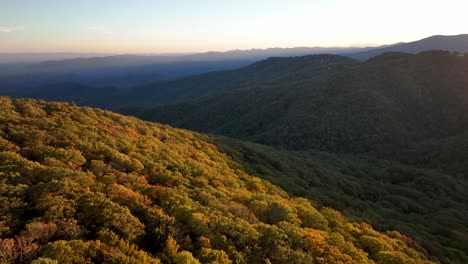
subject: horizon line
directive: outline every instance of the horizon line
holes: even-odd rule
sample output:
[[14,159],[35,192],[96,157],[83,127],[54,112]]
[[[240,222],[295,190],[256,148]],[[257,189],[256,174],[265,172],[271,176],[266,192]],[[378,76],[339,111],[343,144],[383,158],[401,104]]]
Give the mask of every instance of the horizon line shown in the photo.
[[29,51],[7,52],[0,51],[0,54],[19,55],[48,54],[91,54],[114,55],[176,55],[189,55],[211,53],[223,53],[239,51],[264,51],[278,49],[340,49],[348,49],[371,48],[376,48],[394,44],[364,44],[362,45],[338,46],[305,46],[283,47],[258,48],[242,49],[236,48],[238,49],[214,50],[199,51],[183,52],[110,52],[88,51]]

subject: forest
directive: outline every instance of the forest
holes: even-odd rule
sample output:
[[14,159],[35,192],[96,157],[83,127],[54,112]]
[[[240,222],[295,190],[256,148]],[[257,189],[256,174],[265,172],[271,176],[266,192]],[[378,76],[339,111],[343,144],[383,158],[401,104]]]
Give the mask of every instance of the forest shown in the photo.
[[[468,200],[465,194],[468,192],[468,184],[463,174],[466,163],[457,162],[447,163],[443,168],[450,168],[454,173],[444,172],[440,169],[424,169],[396,161],[382,160],[361,155],[335,154],[313,150],[301,151],[288,151],[281,148],[262,145],[226,138],[209,138],[220,150],[239,162],[244,170],[281,187],[292,195],[308,198],[335,209],[352,219],[369,223],[379,231],[397,230],[413,238],[432,255],[444,263],[464,263],[468,261],[468,239],[464,234],[468,233]],[[435,159],[442,162],[451,156],[445,155],[448,149],[431,160],[436,167]],[[466,156],[453,148],[451,151]],[[422,156],[419,161],[428,162]],[[459,145],[459,149],[467,145]]]
[[[239,144],[225,139],[149,122],[103,110],[63,103],[48,103],[44,101],[0,97],[0,263],[288,263],[439,263],[416,239],[394,227],[400,227],[398,221],[389,224],[392,228],[375,229],[372,222],[357,219],[335,210],[346,197],[335,197],[326,191],[312,195],[314,188],[308,193],[295,193],[287,186],[281,187],[264,179],[287,178],[301,173],[273,160],[268,161],[275,169],[255,165],[263,150],[252,152],[254,156],[240,155]],[[314,179],[324,181],[335,177],[329,170],[334,168],[334,157],[330,156],[317,167],[317,173],[330,175]],[[341,172],[352,177],[366,169],[364,163],[356,162],[355,171]],[[363,202],[349,193],[358,188],[345,189],[347,196],[353,196],[348,202],[359,207]],[[388,178],[395,187],[405,180],[389,173]],[[446,203],[463,202],[464,197],[447,197]],[[458,254],[458,261],[465,257],[461,250],[452,249],[452,254]],[[372,208],[368,192],[361,198]],[[378,165],[369,165],[369,174],[381,172],[371,170]],[[403,203],[408,201],[404,196],[394,196]],[[320,156],[304,162],[320,162]],[[431,195],[449,195],[438,190]],[[420,174],[420,181],[426,181],[425,176]],[[386,180],[374,178],[374,183]],[[339,170],[346,170],[348,166],[343,165]],[[423,213],[430,208],[419,208]],[[455,188],[464,188],[456,183]],[[413,171],[417,175],[423,172]]]
[[318,0],[268,1],[244,0],[229,1],[201,0],[166,1],[158,0],[71,1],[53,0],[0,0],[0,264],[468,264],[468,63],[467,0],[426,1]]

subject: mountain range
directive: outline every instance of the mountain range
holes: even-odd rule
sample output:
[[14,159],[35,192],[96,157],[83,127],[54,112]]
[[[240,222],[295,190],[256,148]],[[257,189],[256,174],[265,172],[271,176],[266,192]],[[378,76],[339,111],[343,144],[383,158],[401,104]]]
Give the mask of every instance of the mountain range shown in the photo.
[[[242,50],[236,50],[224,52],[210,52],[195,54],[171,55],[113,55],[70,53],[32,54],[0,54],[0,80],[11,88],[22,88],[26,85],[16,82],[26,78],[32,81],[33,85],[39,81],[43,84],[48,84],[66,81],[82,82],[81,84],[96,87],[109,85],[119,87],[127,87],[138,84],[142,84],[148,81],[153,81],[170,79],[212,71],[238,68],[249,64],[253,62],[276,56],[301,56],[309,54],[351,52],[366,50],[361,48],[281,48]],[[44,78],[45,73],[49,78]]]
[[[323,47],[276,48],[266,49],[236,50],[224,52],[209,52],[196,54],[144,55],[115,55],[76,53],[0,54],[0,89],[15,90],[21,93],[25,90],[42,86],[73,82],[96,88],[111,86],[118,88],[127,88],[157,81],[174,79],[182,77],[214,71],[233,69],[246,66],[252,63],[272,57],[282,57],[301,56],[317,54],[336,54],[349,56],[356,59],[364,60],[383,53],[392,51],[416,53],[428,50],[445,50],[467,52],[467,35],[458,35],[456,36],[435,36],[414,42],[396,44],[378,47],[357,48]],[[30,82],[23,82],[26,78]]]
[[[220,134],[293,149],[318,149],[335,152],[358,153],[375,152],[389,154],[425,140],[435,140],[460,134],[468,128],[468,120],[464,114],[467,110],[468,58],[440,50],[413,55],[404,53],[388,53],[364,62],[359,62],[335,55],[323,55],[295,58],[270,59],[262,63],[275,67],[255,67],[242,69],[251,71],[251,76],[260,77],[266,68],[283,68],[293,70],[283,77],[273,73],[270,82],[252,82],[228,91],[183,102],[147,109],[143,107],[145,100],[135,109],[126,111],[146,119],[153,120],[203,132]],[[204,95],[209,83],[199,83],[191,81],[190,93]],[[211,77],[221,88],[223,83],[234,79],[231,75],[224,79],[226,72]],[[184,95],[184,91],[174,90],[180,96]],[[224,87],[216,90],[223,91]],[[146,96],[149,101],[153,98]]]
[[356,59],[365,60],[369,59],[378,55],[389,52],[402,52],[414,54],[430,50],[443,50],[447,51],[464,53],[468,52],[468,34],[462,34],[458,35],[448,36],[438,35],[432,36],[427,38],[412,42],[406,43],[399,43],[391,45],[385,47],[377,48],[370,50],[358,52],[350,55],[352,57]]
[[[440,233],[434,229],[423,231],[417,226],[408,227],[407,223],[422,223],[427,227],[445,223],[451,219],[459,219],[460,223],[468,221],[468,214],[462,212],[456,216],[442,217],[431,215],[416,220],[418,212],[429,212],[436,214],[440,209],[423,209],[410,202],[423,196],[414,193],[403,200],[401,190],[421,192],[425,181],[445,179],[426,190],[436,194],[447,182],[456,182],[451,192],[461,194],[467,192],[466,183],[468,138],[466,133],[468,122],[466,117],[468,92],[468,58],[462,54],[445,51],[427,51],[416,55],[407,53],[386,53],[363,62],[336,55],[320,55],[295,58],[274,58],[252,65],[251,82],[243,80],[237,88],[220,85],[226,82],[222,76],[242,76],[241,71],[228,75],[224,72],[210,74],[220,87],[213,93],[205,93],[209,83],[194,83],[185,99],[171,98],[176,103],[162,104],[150,97],[145,98],[154,101],[155,107],[136,106],[120,110],[125,113],[183,128],[276,146],[272,148],[232,142],[222,149],[239,160],[256,175],[263,175],[267,179],[298,195],[322,196],[320,200],[335,208],[346,211],[358,207],[360,213],[352,212],[380,227],[396,226],[422,241],[431,241],[430,234],[452,234],[425,247],[440,260],[445,263],[464,263],[464,257],[455,257],[442,241],[463,241],[463,235],[455,237],[453,229]],[[313,164],[325,164],[330,159],[330,171],[341,167],[337,161],[355,165],[355,161],[345,161],[351,157],[361,159],[367,164],[360,168],[352,167],[354,177],[348,181],[345,176],[328,171],[317,172]],[[396,198],[391,203],[401,211],[397,214],[385,212],[391,205],[382,201],[376,208],[364,209],[371,202],[379,201],[377,197],[389,195],[390,186],[397,187]],[[296,69],[296,73],[285,71],[283,76],[271,70],[272,76],[264,81],[260,78],[266,69]],[[363,192],[378,189],[375,180],[391,184],[371,195]],[[351,197],[367,197],[365,204],[355,205]],[[311,175],[326,175],[331,178],[314,181]],[[466,254],[466,248],[456,246],[462,256]],[[390,219],[406,219],[401,222],[390,224]],[[367,187],[362,187],[368,177],[373,178]],[[347,194],[331,194],[330,190],[338,190]],[[323,153],[316,150],[343,155],[339,157]],[[308,160],[311,155],[315,157],[320,156],[319,161]],[[430,176],[419,177],[429,171]],[[175,94],[184,95],[182,89]],[[341,195],[350,195],[343,200]],[[435,223],[428,223],[429,217]],[[288,175],[288,180],[280,176]],[[386,178],[389,171],[392,176]]]
[[437,36],[410,43],[402,43],[366,50],[335,50],[337,54],[316,54],[309,48],[257,50],[183,55],[180,62],[177,56],[117,56],[51,61],[5,68],[13,72],[22,67],[32,67],[29,73],[3,78],[0,94],[15,97],[28,97],[69,103],[48,102],[41,100],[0,98],[0,262],[13,263],[371,263],[468,263],[468,177],[468,116],[468,48],[467,35]]

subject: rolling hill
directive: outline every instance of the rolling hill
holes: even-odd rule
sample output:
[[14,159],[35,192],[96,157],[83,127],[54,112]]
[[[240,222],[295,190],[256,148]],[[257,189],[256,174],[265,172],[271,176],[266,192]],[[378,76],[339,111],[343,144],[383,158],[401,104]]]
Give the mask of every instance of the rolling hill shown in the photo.
[[347,57],[335,55],[312,55],[310,56],[283,58],[270,58],[250,65],[240,69],[208,73],[184,78],[166,82],[161,82],[147,85],[126,90],[120,95],[125,101],[115,105],[120,108],[125,105],[135,105],[148,106],[186,100],[189,99],[203,97],[215,94],[222,94],[222,92],[242,87],[253,87],[264,84],[275,83],[288,83],[297,79],[307,79],[319,76],[327,76],[357,62]]
[[274,184],[256,177],[237,160],[225,154],[212,142],[217,139],[196,133],[147,122],[98,109],[76,107],[70,104],[28,100],[13,100],[2,97],[0,101],[0,207],[0,260],[5,263],[256,263],[431,263],[423,249],[411,238],[397,231],[379,232],[367,224],[348,219],[338,212],[308,199],[291,196]]
[[[292,149],[318,149],[328,151],[346,153],[374,153],[386,158],[398,156],[402,149],[431,140],[438,140],[463,133],[468,127],[468,117],[464,114],[468,109],[468,58],[440,50],[413,55],[404,53],[388,53],[361,63],[351,63],[327,74],[317,74],[313,71],[299,78],[293,78],[285,82],[277,81],[256,86],[240,87],[221,94],[149,109],[141,108],[128,109],[123,112],[134,114],[144,119],[157,121],[185,128],[249,140],[271,145],[277,145]],[[292,69],[293,60],[284,63]]]

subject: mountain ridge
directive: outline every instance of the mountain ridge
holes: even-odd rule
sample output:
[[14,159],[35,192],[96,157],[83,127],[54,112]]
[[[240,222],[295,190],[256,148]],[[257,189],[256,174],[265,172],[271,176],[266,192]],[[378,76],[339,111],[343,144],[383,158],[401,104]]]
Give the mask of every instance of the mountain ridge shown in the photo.
[[[57,86],[61,84],[72,82],[79,83],[84,86],[97,89],[110,86],[121,89],[138,90],[138,87],[153,85],[154,90],[158,89],[158,82],[172,80],[176,80],[209,72],[224,70],[238,69],[270,57],[299,56],[307,54],[326,53],[337,53],[362,60],[379,55],[387,51],[400,51],[401,45],[418,45],[418,43],[426,43],[432,39],[442,39],[431,45],[427,45],[414,51],[422,51],[430,49],[447,49],[462,52],[467,50],[466,35],[457,35],[455,36],[441,36],[431,37],[414,42],[384,46],[380,48],[365,48],[367,53],[356,53],[352,50],[340,50],[336,48],[299,48],[285,49],[277,48],[262,50],[257,49],[247,50],[237,50],[226,52],[211,52],[199,54],[186,54],[182,56],[140,55],[119,55],[101,58],[82,59],[59,61],[49,61],[41,63],[21,65],[8,64],[4,65],[0,64],[0,94],[16,97],[32,97],[27,93],[27,89],[35,89],[49,85]],[[117,100],[113,105],[111,100],[101,101],[103,103],[90,105],[108,108],[120,104],[123,108],[124,100],[117,94],[112,94]],[[81,98],[90,98],[89,102],[95,102],[90,93],[83,93],[74,101],[87,102]],[[41,97],[45,99],[68,98],[65,86],[62,93],[58,98]],[[452,43],[452,49],[444,43]],[[41,99],[40,95],[36,94],[33,97]],[[132,93],[128,91],[126,96]],[[153,96],[149,92],[148,97]]]
[[355,53],[348,55],[353,58],[362,60],[366,60],[386,52],[402,52],[416,54],[424,51],[433,50],[442,50],[454,52],[459,52],[463,53],[468,52],[468,34],[461,34],[457,35],[436,35],[432,36],[416,41],[404,43],[399,43],[391,45],[381,48],[376,48],[372,50]]

